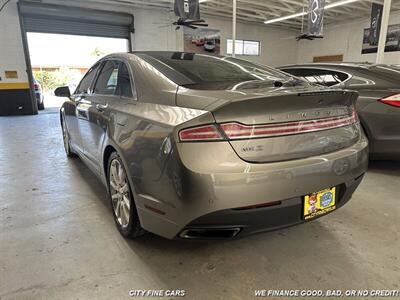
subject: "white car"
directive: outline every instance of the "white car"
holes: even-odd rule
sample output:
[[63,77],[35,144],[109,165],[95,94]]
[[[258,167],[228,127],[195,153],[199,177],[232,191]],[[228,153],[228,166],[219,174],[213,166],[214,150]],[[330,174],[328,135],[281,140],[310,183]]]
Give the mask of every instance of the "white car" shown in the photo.
[[216,47],[215,41],[213,40],[209,40],[205,42],[204,46],[204,50],[212,52],[214,52],[214,51]]

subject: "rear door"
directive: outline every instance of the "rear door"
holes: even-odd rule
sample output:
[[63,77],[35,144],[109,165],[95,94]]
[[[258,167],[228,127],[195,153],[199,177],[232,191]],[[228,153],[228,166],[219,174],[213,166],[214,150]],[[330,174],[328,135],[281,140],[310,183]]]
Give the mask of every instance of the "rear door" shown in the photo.
[[87,119],[87,111],[83,108],[85,108],[85,100],[87,96],[91,93],[91,89],[92,85],[97,73],[101,63],[97,63],[89,70],[79,84],[75,92],[71,97],[71,98],[75,105],[75,110],[72,112],[66,112],[66,120],[69,133],[70,133],[71,141],[73,148],[83,153],[83,146],[81,134],[79,126],[79,118]]
[[91,166],[98,172],[101,170],[102,146],[106,135],[109,117],[108,103],[112,101],[117,97],[115,94],[117,86],[117,80],[120,63],[118,60],[111,59],[103,61],[101,68],[94,85],[93,93],[85,97],[80,103],[80,107],[82,116],[79,120],[79,126],[81,133],[85,157],[87,158]]

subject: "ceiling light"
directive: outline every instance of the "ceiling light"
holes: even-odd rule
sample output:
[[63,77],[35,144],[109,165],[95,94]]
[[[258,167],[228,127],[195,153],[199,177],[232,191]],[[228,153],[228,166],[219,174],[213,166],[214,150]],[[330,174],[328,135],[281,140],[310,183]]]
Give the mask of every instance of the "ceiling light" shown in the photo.
[[[282,21],[289,19],[295,18],[307,15],[308,13],[308,11],[304,11],[304,12],[297,13],[290,15],[285,16],[269,20],[267,20],[263,23],[268,24],[279,22]],[[348,4],[359,1],[361,0],[342,0],[344,1],[339,1],[329,4],[325,6],[325,9],[329,9],[340,6]]]
[[344,5],[359,1],[361,0],[344,0],[342,1],[334,2],[330,4],[328,4],[325,6],[325,10],[326,9],[334,8],[335,7]]
[[300,17],[308,14],[308,12],[300,12],[302,13],[298,13],[281,17],[278,18],[265,21],[264,23],[267,24],[283,21],[289,19]]

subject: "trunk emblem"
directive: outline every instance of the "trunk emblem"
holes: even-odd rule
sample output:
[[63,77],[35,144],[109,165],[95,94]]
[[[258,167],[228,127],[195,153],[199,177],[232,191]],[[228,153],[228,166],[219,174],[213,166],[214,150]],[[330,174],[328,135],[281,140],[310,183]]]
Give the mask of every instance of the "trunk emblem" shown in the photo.
[[242,152],[260,152],[264,150],[264,146],[262,145],[255,145],[257,146],[252,146],[244,147],[242,148]]

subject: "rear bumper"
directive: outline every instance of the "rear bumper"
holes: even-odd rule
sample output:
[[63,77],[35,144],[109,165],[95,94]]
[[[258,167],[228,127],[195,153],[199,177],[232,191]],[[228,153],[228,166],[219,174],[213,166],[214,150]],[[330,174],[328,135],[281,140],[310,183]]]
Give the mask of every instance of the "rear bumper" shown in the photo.
[[39,92],[35,92],[35,97],[37,101],[38,104],[43,102],[43,97],[41,93]]
[[[209,234],[204,238],[211,239],[218,239],[234,237],[240,237],[265,231],[270,231],[295,225],[309,221],[304,220],[302,216],[303,208],[303,197],[295,197],[295,198],[284,200],[275,205],[270,207],[241,210],[230,209],[219,211],[205,215],[193,221],[184,228],[178,236],[178,238],[194,238],[187,233],[194,232],[199,232],[203,231],[206,235],[209,229],[214,230],[216,235]],[[338,195],[336,201],[336,209],[341,207],[350,200],[352,195],[362,180],[363,174],[353,180],[342,184],[338,186]],[[219,229],[227,230],[231,230],[232,235],[218,235]],[[200,234],[199,239],[203,237]]]
[[[164,176],[160,178],[158,188],[160,192],[155,191],[153,195],[136,194],[136,203],[140,220],[144,229],[170,239],[178,237],[181,232],[187,228],[199,227],[240,227],[240,236],[266,230],[271,230],[304,222],[301,218],[302,196],[330,187],[339,186],[338,208],[346,203],[360,182],[368,166],[368,142],[363,135],[359,141],[350,147],[332,153],[289,161],[258,164],[245,162],[238,157],[228,143],[191,143],[177,144],[177,148],[166,168]],[[233,209],[246,206],[262,204],[281,200],[281,205],[275,207],[261,208],[244,211],[237,211]]]

